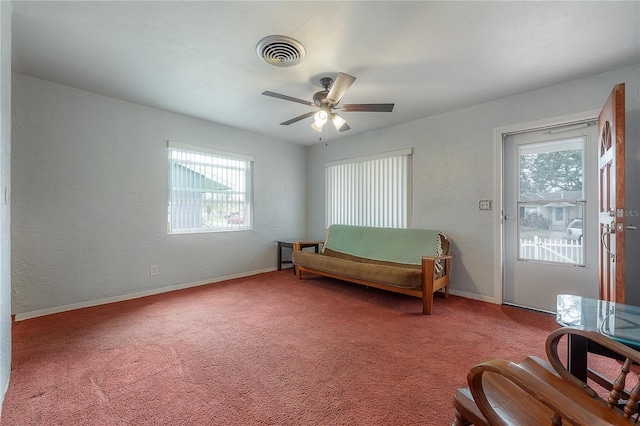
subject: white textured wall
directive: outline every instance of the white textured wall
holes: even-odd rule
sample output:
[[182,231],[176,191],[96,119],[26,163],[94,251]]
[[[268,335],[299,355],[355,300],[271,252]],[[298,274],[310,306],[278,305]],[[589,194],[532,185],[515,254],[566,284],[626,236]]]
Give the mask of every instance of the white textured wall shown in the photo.
[[[413,227],[443,229],[454,239],[454,290],[490,300],[494,297],[494,260],[495,247],[494,212],[478,211],[478,199],[498,199],[495,191],[494,128],[600,108],[615,83],[627,82],[627,110],[640,111],[640,66],[636,66],[423,119],[379,131],[314,146],[309,149],[211,123],[136,105],[19,75],[13,75],[13,212],[12,216],[13,312],[18,314],[48,310],[136,293],[148,292],[180,284],[206,281],[275,267],[274,239],[295,237],[318,238],[324,237],[324,162],[407,147],[414,147]],[[255,155],[256,229],[250,232],[170,236],[166,234],[166,143],[167,139]],[[149,277],[148,266],[159,264],[160,276]]]
[[[223,126],[114,99],[21,75],[13,74],[13,213],[12,217],[13,283],[13,313],[18,314],[53,311],[58,307],[78,304],[130,294],[150,292],[165,287],[211,280],[276,268],[275,239],[305,236],[305,148]],[[179,235],[167,235],[167,139],[255,156],[254,191],[255,231]],[[159,276],[150,278],[149,265],[159,265]]]
[[489,102],[338,141],[315,145],[308,151],[309,220],[309,238],[322,238],[325,232],[324,213],[324,173],[323,166],[325,162],[413,146],[413,228],[443,229],[454,241],[453,250],[452,290],[489,300],[494,299],[494,279],[501,271],[494,271],[495,235],[495,215],[493,211],[478,211],[478,199],[497,200],[500,195],[495,193],[496,175],[494,129],[500,127],[599,109],[603,106],[613,86],[621,81],[626,83],[627,110],[640,110],[640,65],[596,76]]
[[0,120],[0,407],[1,407],[9,381],[11,362],[11,258],[10,235],[10,205],[5,197],[5,191],[10,191],[11,187],[11,48],[11,3],[2,1],[0,5]]

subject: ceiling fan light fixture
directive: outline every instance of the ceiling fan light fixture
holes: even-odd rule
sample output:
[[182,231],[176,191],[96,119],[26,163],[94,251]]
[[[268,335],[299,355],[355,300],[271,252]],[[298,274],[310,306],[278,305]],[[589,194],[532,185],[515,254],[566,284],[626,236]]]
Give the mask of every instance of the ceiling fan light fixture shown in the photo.
[[313,123],[312,121],[311,128],[314,130],[321,133],[323,129],[323,124],[320,125],[319,126],[315,120]]
[[323,110],[320,110],[314,114],[314,123],[319,126],[321,127],[327,122],[328,116],[327,112]]
[[282,67],[289,67],[294,66],[301,62],[306,57],[306,51],[303,45],[296,40],[286,36],[278,35],[273,35],[262,38],[258,43],[256,47],[256,53],[263,61],[275,66]]
[[338,131],[342,131],[341,129],[346,125],[346,121],[340,116],[338,114],[332,113],[331,115],[331,119],[335,127]]

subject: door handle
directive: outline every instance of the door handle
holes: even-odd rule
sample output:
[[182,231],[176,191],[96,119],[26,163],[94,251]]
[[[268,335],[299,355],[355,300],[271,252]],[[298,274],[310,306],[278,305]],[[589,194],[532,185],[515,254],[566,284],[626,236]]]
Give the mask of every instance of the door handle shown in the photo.
[[605,239],[605,236],[609,234],[615,234],[615,221],[611,221],[611,224],[601,224],[602,228],[601,237],[601,242],[602,246],[608,254],[610,259],[615,263],[615,254],[612,252]]
[[625,227],[626,230],[635,230],[638,228],[635,225],[631,224]]

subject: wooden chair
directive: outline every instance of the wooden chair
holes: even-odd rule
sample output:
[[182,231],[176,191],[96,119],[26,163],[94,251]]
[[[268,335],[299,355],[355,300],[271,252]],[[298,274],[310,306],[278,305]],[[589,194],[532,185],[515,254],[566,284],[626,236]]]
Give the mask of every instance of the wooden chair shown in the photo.
[[[467,376],[469,387],[456,390],[454,397],[455,418],[453,426],[471,425],[573,425],[595,426],[600,425],[628,425],[637,423],[630,418],[635,414],[640,396],[640,383],[636,382],[632,390],[625,390],[626,379],[632,364],[640,364],[640,353],[599,333],[569,328],[562,328],[551,333],[546,342],[546,349],[549,362],[535,357],[528,357],[518,364],[506,360],[494,359],[483,362],[473,367]],[[597,382],[602,383],[608,394],[603,398],[586,383],[573,376],[559,359],[558,348],[560,340],[566,336],[578,336],[604,348],[613,356],[622,360],[621,372],[612,380],[606,380],[601,373]]]

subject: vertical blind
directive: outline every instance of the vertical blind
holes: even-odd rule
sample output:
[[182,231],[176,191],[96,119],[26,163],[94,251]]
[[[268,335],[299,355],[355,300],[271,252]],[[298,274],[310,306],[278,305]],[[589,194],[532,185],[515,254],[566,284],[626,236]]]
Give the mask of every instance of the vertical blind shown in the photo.
[[409,224],[411,205],[410,195],[411,159],[412,149],[407,149],[378,155],[358,158],[325,164],[326,225],[337,224],[399,228],[407,228]]
[[170,141],[168,145],[169,157],[169,208],[168,219],[169,233],[182,233],[228,231],[251,229],[252,217],[251,201],[252,197],[251,185],[252,179],[251,173],[252,157],[239,154],[227,153],[206,148],[193,146]]

